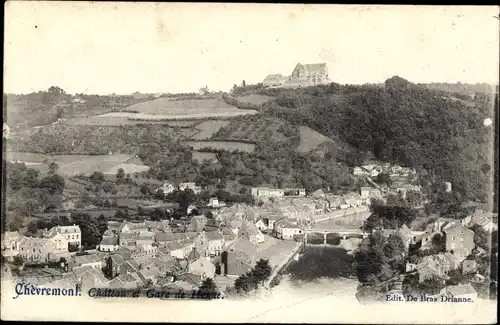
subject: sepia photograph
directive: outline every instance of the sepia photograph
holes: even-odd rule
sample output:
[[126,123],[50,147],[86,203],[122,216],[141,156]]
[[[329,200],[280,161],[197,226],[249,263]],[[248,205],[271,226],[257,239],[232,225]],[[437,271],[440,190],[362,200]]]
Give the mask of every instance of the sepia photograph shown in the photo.
[[498,204],[498,119],[500,20],[498,6],[444,6],[114,2],[58,1],[9,1],[5,3],[1,232],[1,319],[6,320],[101,322],[309,323],[456,324],[491,324],[497,322]]

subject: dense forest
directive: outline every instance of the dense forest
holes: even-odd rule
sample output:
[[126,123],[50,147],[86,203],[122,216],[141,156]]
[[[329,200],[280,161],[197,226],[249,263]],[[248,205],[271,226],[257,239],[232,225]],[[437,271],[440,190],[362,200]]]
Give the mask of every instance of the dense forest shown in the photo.
[[306,125],[319,132],[331,137],[338,137],[356,149],[356,156],[351,159],[351,165],[363,159],[365,153],[370,152],[378,159],[416,168],[420,172],[427,175],[430,181],[450,181],[463,198],[484,201],[491,195],[490,179],[493,168],[493,129],[483,125],[484,119],[493,117],[491,96],[472,100],[467,104],[462,101],[451,100],[445,92],[438,90],[431,90],[423,86],[413,84],[399,77],[394,77],[387,80],[384,87],[340,85],[336,84],[292,90],[274,89],[266,89],[260,93],[275,96],[277,100],[264,104],[263,113],[285,119],[297,125]]

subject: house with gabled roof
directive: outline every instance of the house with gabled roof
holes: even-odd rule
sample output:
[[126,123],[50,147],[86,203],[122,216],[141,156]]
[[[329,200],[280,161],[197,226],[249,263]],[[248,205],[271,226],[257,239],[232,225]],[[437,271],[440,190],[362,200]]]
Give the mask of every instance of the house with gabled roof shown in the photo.
[[468,227],[472,227],[476,225],[477,225],[483,229],[488,232],[491,232],[497,229],[497,225],[493,221],[495,214],[491,213],[484,212],[483,210],[476,210],[474,214],[471,217],[471,219],[469,223],[468,222]]
[[287,240],[293,240],[297,235],[301,235],[304,233],[302,228],[296,224],[292,223],[289,219],[283,218],[274,223],[274,228],[273,233],[277,238]]
[[460,248],[462,249],[466,249],[469,255],[475,247],[474,238],[474,232],[466,227],[459,223],[452,226],[444,229],[446,240],[446,250],[451,251],[456,250]]
[[56,244],[48,238],[28,237],[23,237],[19,244],[19,255],[23,257],[25,261],[32,262],[48,262],[50,259],[50,255],[57,251]]
[[109,282],[108,287],[114,289],[133,289],[137,288],[139,283],[139,282],[137,278],[129,274],[125,274],[127,275],[120,275]]
[[194,241],[195,246],[198,252],[203,256],[218,256],[222,251],[225,244],[225,240],[223,235],[218,231],[202,231],[196,238]]
[[240,237],[229,246],[226,247],[221,255],[221,270],[225,275],[232,276],[238,276],[245,273],[251,269],[257,260],[257,253],[258,251],[257,246],[244,237]]
[[180,241],[170,242],[166,243],[166,248],[170,251],[170,255],[175,258],[182,259],[186,258],[191,251],[195,246],[194,247],[194,242],[190,240],[182,240],[184,241]]
[[241,228],[240,229],[239,235],[244,237],[254,244],[259,244],[265,241],[265,238],[262,232],[258,229],[256,225],[248,221],[244,221]]
[[70,226],[57,226],[53,227],[47,232],[43,234],[45,238],[52,238],[60,234],[65,237],[67,245],[71,245],[76,247],[79,249],[81,246],[81,228],[77,225]]
[[119,240],[118,236],[115,236],[111,237],[103,237],[98,247],[96,248],[100,251],[111,252],[118,250],[119,246]]
[[2,245],[1,249],[3,250],[7,250],[18,251],[19,249],[19,244],[23,236],[16,231],[13,232],[7,231],[4,233],[2,233]]
[[89,266],[96,269],[102,269],[103,265],[103,261],[102,260],[98,255],[94,254],[88,254],[86,255],[76,255],[71,257],[67,260],[68,266],[68,270],[71,270],[76,267],[87,266]]
[[179,282],[185,282],[194,287],[198,287],[201,283],[202,281],[202,277],[203,276],[192,273],[187,273],[183,274],[178,277]]

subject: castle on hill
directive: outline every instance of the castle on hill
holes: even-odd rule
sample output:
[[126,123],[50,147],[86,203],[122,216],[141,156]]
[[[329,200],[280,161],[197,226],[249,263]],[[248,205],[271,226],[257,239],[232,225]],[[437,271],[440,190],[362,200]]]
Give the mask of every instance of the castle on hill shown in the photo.
[[308,64],[304,64],[298,63],[290,76],[284,76],[280,74],[272,74],[267,76],[263,81],[264,86],[272,88],[296,88],[327,84],[331,82],[328,75],[328,70],[326,63]]

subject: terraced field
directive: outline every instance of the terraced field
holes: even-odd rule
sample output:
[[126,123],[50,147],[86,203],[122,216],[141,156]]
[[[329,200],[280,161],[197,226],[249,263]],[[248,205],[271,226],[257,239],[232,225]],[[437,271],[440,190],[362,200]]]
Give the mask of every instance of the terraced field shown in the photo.
[[218,162],[218,160],[215,153],[208,152],[204,152],[194,151],[193,154],[193,161],[197,161],[199,164],[203,163],[204,160],[208,160],[210,162],[214,163]]
[[228,104],[221,100],[215,99],[195,99],[175,100],[168,98],[159,98],[154,100],[140,103],[127,107],[126,112],[138,112],[136,113],[129,113],[121,112],[127,116],[143,120],[146,119],[156,120],[167,119],[191,119],[218,117],[232,117],[246,115],[253,115],[258,113],[257,111],[247,110],[241,110],[234,106]]
[[252,153],[255,149],[255,144],[245,143],[240,142],[220,141],[184,141],[183,144],[191,147],[195,150],[198,150],[210,148],[217,150],[236,151],[242,151]]
[[195,126],[196,131],[197,129],[197,133],[190,137],[191,140],[205,140],[209,139],[223,127],[224,127],[230,124],[230,122],[225,120],[208,120],[210,121],[205,121]]

